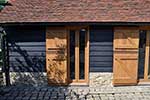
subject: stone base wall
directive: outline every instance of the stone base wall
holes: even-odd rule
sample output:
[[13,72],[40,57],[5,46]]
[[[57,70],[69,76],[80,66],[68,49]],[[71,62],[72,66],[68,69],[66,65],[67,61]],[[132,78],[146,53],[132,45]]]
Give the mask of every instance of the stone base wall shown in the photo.
[[[47,75],[45,71],[45,73],[31,72],[33,73],[28,72],[22,73],[24,72],[19,73],[21,72],[10,72],[10,78],[11,78],[10,80],[12,85],[18,85],[33,86],[44,86],[48,85],[47,82]],[[89,75],[89,87],[111,87],[112,85],[112,75],[113,75],[112,73],[98,72],[90,72]]]
[[89,76],[90,74],[89,79],[89,86],[92,87],[108,87],[112,86],[112,80],[113,74],[112,73],[104,72],[90,72]]
[[27,86],[25,85],[30,86],[43,86],[47,85],[47,76],[46,72],[10,72],[10,80],[12,85],[24,85]]

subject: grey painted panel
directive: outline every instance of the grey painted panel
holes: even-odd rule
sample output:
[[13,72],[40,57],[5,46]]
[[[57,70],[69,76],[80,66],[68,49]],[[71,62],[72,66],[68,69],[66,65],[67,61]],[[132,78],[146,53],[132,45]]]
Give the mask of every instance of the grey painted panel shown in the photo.
[[107,67],[111,67],[112,65],[112,63],[106,62],[92,62],[91,65],[92,63],[94,67],[104,67],[102,66]]
[[[29,65],[26,61],[22,61],[22,63],[20,63],[16,61],[17,62],[10,62],[10,65],[12,65],[12,67],[16,67],[16,69],[19,65],[21,68],[26,68],[33,67],[33,65]],[[42,62],[37,64],[36,65],[36,62],[34,66],[38,65],[44,66],[40,64],[44,64]],[[38,66],[38,67],[39,67],[40,66]]]
[[112,49],[112,45],[106,46],[101,45],[97,46],[95,46],[91,45],[90,50],[104,50],[102,51],[107,50],[108,50],[112,51],[113,47]]
[[[19,45],[18,45],[22,51],[23,50],[29,51],[27,50],[32,51],[30,50],[35,51],[42,51],[46,50],[45,47],[41,46],[38,46],[34,47],[36,46],[30,47],[32,46],[27,47],[23,47]],[[16,50],[16,48],[14,47],[9,47],[9,49]]]
[[46,52],[45,43],[46,43],[45,38],[45,28],[43,27],[35,26],[37,27],[31,26],[17,26],[15,27],[10,27],[6,28],[6,31],[8,35],[9,47],[9,55],[10,71],[19,72],[41,72],[45,71],[45,50]]
[[[20,45],[21,47],[25,47],[28,46],[26,47],[33,46],[45,46],[46,42],[36,42],[32,41],[34,42],[31,41],[29,42],[15,42],[16,45]],[[11,44],[8,45],[11,46]]]
[[97,72],[101,72],[99,71],[104,72],[112,72],[112,68],[110,67],[105,68],[107,67],[90,67],[90,71],[94,72],[92,71]]
[[107,27],[95,26],[91,26],[90,29],[90,71],[93,72],[91,71],[104,72],[102,71],[108,72],[112,72],[113,60],[113,28],[111,27]]
[[94,57],[96,56],[92,57],[90,55],[90,61],[93,62],[99,62],[106,61],[104,62],[108,61],[107,62],[109,61],[111,64],[112,62],[112,57]]
[[106,46],[109,45],[113,45],[113,43],[111,42],[91,42],[89,43],[93,46],[94,45],[102,45]]
[[94,56],[92,55],[97,56],[110,56],[111,57],[112,56],[112,52],[99,51],[98,50],[96,51],[93,52],[93,51],[90,52],[90,56]]
[[[30,57],[39,56],[46,56],[45,53],[40,52],[42,51],[38,52],[34,52],[30,51],[32,52],[27,51],[28,53],[28,55],[32,56]],[[12,57],[19,57],[21,55],[17,52],[13,52],[13,51],[9,53],[9,56]],[[43,50],[43,52],[44,52],[44,51]]]
[[[25,61],[25,58],[21,56],[10,56],[9,61],[13,62],[17,62],[17,60],[24,61]],[[28,59],[32,60],[39,59],[45,59],[45,56],[39,56],[41,55],[37,56],[28,56]]]

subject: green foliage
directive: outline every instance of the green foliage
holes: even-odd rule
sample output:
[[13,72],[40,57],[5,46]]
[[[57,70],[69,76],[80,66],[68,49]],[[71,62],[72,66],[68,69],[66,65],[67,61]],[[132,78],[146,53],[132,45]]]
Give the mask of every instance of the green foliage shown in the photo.
[[3,5],[0,5],[0,10],[1,10],[5,7]]
[[0,0],[0,4],[6,4],[8,1],[9,0]]
[[5,4],[9,1],[7,0],[0,0],[0,12],[5,6]]

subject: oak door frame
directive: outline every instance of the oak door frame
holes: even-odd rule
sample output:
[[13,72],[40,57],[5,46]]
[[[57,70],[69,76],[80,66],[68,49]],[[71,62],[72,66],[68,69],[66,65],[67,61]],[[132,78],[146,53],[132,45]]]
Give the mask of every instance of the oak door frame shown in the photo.
[[[69,85],[71,83],[83,83],[88,84],[89,82],[89,26],[66,26],[67,32],[67,43],[68,51],[67,49],[68,53],[67,51],[68,55],[68,61],[67,59],[68,63],[67,63],[68,65],[68,69],[67,73],[68,81]],[[83,80],[78,80],[79,78],[79,62],[78,62],[79,60],[79,48],[77,48],[76,46],[75,49],[75,63],[78,63],[77,67],[75,65],[75,78],[78,78],[74,80],[71,80],[70,77],[70,41],[69,37],[70,39],[69,31],[71,30],[75,30],[75,37],[77,37],[78,41],[79,39],[79,30],[83,28],[86,28],[87,30],[87,34],[85,35],[87,35],[85,40],[86,40],[85,55],[85,72],[84,76],[85,74],[85,79]],[[78,45],[78,47],[79,47],[79,40],[78,42],[75,41],[75,45]],[[76,84],[79,85],[81,84]]]
[[150,80],[150,79],[148,79],[148,71],[149,67],[148,69],[149,65],[149,52],[150,48],[149,50],[150,46],[149,48],[150,44],[149,41],[150,43],[150,31],[147,31],[146,34],[146,46],[145,51],[146,49],[145,56],[145,62],[144,69],[145,67],[144,72],[144,80],[149,80]]

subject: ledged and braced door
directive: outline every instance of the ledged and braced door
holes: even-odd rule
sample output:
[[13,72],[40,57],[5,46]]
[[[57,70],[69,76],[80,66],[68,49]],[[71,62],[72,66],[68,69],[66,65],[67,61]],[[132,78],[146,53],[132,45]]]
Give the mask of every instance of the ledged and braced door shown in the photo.
[[138,62],[138,56],[139,38],[139,31],[137,27],[116,27],[114,30],[114,50],[113,73],[113,84],[116,85],[132,85],[137,84],[137,80]]
[[47,28],[46,35],[46,67],[47,71],[48,83],[51,85],[62,85],[67,84],[67,32],[65,28],[63,27],[54,27],[50,28]]

